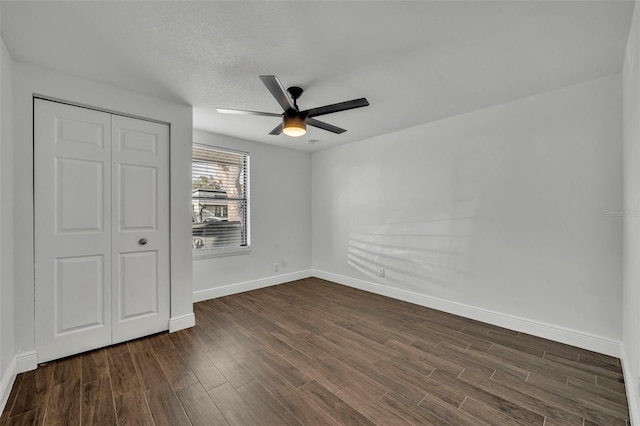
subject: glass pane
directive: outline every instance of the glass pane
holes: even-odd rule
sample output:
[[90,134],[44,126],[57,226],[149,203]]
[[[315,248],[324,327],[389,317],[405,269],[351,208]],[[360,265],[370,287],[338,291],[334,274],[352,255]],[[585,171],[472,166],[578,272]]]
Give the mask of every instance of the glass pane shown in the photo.
[[246,247],[248,240],[248,205],[247,182],[248,172],[247,168],[248,155],[240,153],[220,150],[194,145],[192,173],[192,232],[194,254],[202,250]]

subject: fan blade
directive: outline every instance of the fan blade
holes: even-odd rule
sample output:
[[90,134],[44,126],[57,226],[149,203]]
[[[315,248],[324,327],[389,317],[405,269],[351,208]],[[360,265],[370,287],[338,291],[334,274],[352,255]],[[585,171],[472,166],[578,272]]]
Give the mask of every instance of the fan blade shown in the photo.
[[310,109],[302,112],[303,114],[306,113],[308,117],[312,117],[348,110],[368,106],[369,104],[366,98],[361,98],[343,102]]
[[273,129],[269,134],[272,135],[279,135],[282,133],[283,129],[283,124],[281,123]]
[[287,93],[282,85],[276,76],[270,75],[264,75],[259,77],[263,83],[274,97],[283,109],[285,112],[289,109],[295,109]]
[[346,132],[346,130],[329,124],[312,118],[307,118],[307,125],[308,125],[339,134]]
[[268,116],[271,117],[281,117],[282,113],[279,114],[275,113],[263,112],[256,111],[242,110],[226,109],[218,108],[215,110],[219,113],[227,114],[248,115]]

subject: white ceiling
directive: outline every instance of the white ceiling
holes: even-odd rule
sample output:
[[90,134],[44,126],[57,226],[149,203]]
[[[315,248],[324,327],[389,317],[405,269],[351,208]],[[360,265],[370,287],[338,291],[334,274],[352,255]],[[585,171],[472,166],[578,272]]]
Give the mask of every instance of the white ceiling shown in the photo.
[[[2,1],[2,36],[14,59],[194,106],[194,128],[281,146],[312,151],[379,135],[615,73],[621,70],[634,2],[616,1],[440,1],[421,2],[385,1],[252,2],[174,1],[170,2],[128,1],[114,2]],[[284,86],[299,85],[306,90],[298,104],[304,109],[366,96],[371,106],[321,117],[323,121],[348,129],[342,136],[311,128],[303,138],[267,135],[278,123],[278,118],[220,115],[215,107],[280,112],[278,105],[257,77],[262,74],[277,74]],[[307,139],[319,140],[314,146],[306,143]]]

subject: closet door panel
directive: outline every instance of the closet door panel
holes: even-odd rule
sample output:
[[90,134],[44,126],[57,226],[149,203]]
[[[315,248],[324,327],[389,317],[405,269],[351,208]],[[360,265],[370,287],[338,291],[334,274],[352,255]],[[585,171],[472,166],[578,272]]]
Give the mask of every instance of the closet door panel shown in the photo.
[[168,330],[169,321],[169,130],[167,125],[113,115],[112,130],[114,141],[112,172],[115,177],[112,199],[113,215],[113,236],[112,257],[119,260],[113,263],[113,295],[114,305],[113,339],[115,343],[151,333]]
[[108,207],[111,196],[111,116],[105,113],[37,99],[34,106],[34,218],[35,240],[35,338],[39,363],[110,344],[112,336],[111,306],[111,213]]

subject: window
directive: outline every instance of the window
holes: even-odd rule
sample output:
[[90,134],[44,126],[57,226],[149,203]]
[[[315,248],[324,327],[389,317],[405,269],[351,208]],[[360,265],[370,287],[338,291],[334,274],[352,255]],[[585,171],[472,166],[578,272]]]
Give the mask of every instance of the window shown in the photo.
[[192,232],[194,257],[212,257],[247,252],[250,246],[249,205],[249,155],[246,153],[193,144],[192,168]]

